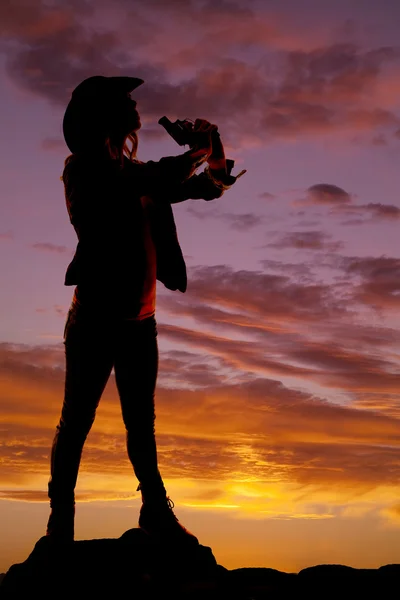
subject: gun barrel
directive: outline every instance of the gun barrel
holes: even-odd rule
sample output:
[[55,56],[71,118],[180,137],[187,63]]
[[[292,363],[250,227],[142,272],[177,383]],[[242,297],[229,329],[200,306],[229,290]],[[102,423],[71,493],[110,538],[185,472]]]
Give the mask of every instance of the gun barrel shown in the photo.
[[164,127],[165,128],[172,124],[172,123],[165,115],[158,120],[158,123]]

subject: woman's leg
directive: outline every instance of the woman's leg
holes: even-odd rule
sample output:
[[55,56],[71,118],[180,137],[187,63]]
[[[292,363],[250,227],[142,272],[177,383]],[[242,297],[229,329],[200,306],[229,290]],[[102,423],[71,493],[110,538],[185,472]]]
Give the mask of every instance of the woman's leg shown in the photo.
[[126,321],[119,330],[116,343],[114,364],[116,385],[118,390],[121,403],[123,420],[126,428],[128,454],[139,482],[143,485],[152,484],[160,484],[161,478],[158,468],[155,434],[155,404],[154,399],[158,368],[158,352],[156,324],[154,318],[141,321]]
[[121,402],[122,412],[127,434],[127,442],[128,454],[139,482],[143,501],[138,525],[149,533],[158,537],[179,540],[186,543],[198,543],[198,539],[181,525],[172,510],[173,504],[167,495],[158,467],[155,434],[155,407],[154,400],[158,366],[157,332],[155,319],[147,319],[140,322],[127,322],[121,330],[116,346],[115,361],[114,365],[116,382]]
[[74,505],[74,493],[83,446],[94,420],[97,407],[113,367],[113,346],[110,326],[103,323],[98,319],[75,308],[70,308],[64,334],[66,365],[64,400],[60,419],[53,442],[51,454],[51,476],[48,489],[52,512],[48,527],[48,535],[63,527],[63,514],[71,514],[71,509]]

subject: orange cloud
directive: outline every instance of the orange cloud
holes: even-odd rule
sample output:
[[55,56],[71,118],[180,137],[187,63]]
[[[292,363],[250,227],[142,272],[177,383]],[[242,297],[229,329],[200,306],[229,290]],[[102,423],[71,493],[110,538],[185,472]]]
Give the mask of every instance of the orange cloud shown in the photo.
[[[157,429],[160,463],[167,477],[226,481],[241,478],[264,481],[288,482],[326,487],[333,481],[340,485],[370,489],[385,484],[391,486],[397,466],[398,444],[398,419],[376,411],[342,406],[286,386],[276,380],[259,378],[230,385],[215,385],[210,381],[207,388],[194,390],[159,386],[157,397]],[[33,356],[22,348],[3,348],[0,391],[2,442],[0,448],[0,457],[3,463],[2,487],[9,496],[13,489],[28,490],[39,482],[44,485],[47,478],[50,446],[61,406],[63,387],[63,371],[50,365],[58,364],[54,352],[39,351]],[[116,389],[111,379],[101,403],[97,419],[86,445],[82,470],[88,482],[95,475],[102,480],[116,472],[132,483],[132,469],[126,455],[124,433]]]

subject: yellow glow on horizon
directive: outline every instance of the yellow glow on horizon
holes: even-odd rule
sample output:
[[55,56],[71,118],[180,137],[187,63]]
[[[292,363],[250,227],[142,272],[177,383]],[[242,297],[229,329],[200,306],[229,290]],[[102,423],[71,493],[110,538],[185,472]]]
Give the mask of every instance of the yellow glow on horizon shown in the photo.
[[210,509],[239,509],[240,505],[219,504],[215,503],[210,504],[200,503],[194,503],[182,502],[181,505],[187,507],[193,508]]

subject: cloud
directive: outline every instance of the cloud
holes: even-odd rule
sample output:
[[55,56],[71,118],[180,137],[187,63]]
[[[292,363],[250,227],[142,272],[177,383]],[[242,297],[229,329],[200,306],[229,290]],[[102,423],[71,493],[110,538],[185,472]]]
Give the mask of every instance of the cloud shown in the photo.
[[[287,53],[287,70],[284,75],[284,80],[280,95],[282,100],[296,101],[302,106],[317,106],[329,104],[332,108],[345,102],[349,108],[349,112],[345,112],[348,116],[362,123],[368,118],[384,120],[393,118],[379,107],[366,109],[366,97],[374,92],[385,65],[392,64],[396,65],[399,54],[399,49],[389,46],[363,50],[351,43],[341,43],[317,47],[309,51],[301,49]],[[360,111],[354,110],[354,102],[358,103]]]
[[260,198],[268,200],[272,200],[276,198],[276,196],[275,195],[268,192],[263,192],[259,194],[259,196]]
[[332,236],[319,231],[304,231],[300,232],[291,232],[283,235],[278,241],[269,243],[265,246],[280,249],[294,248],[298,250],[311,250],[335,252],[341,249],[344,245],[340,242],[333,242],[329,241]]
[[390,219],[397,220],[400,216],[400,208],[396,206],[392,205],[385,204],[379,203],[370,203],[365,205],[362,205],[362,209],[371,213],[374,218]]
[[286,274],[293,278],[295,280],[300,280],[303,284],[308,283],[314,283],[315,279],[312,270],[312,266],[307,264],[306,262],[296,263],[291,263],[269,259],[263,259],[258,262],[263,266],[266,271],[276,271],[281,272],[284,270]]
[[384,146],[388,145],[388,142],[386,137],[382,134],[378,134],[372,138],[372,144],[376,146]]
[[[386,131],[398,131],[400,121],[386,92],[385,81],[400,69],[399,52],[393,47],[380,47],[366,50],[351,44],[328,44],[315,29],[313,36],[300,31],[288,17],[263,8],[245,9],[236,4],[221,3],[206,7],[196,3],[165,5],[156,1],[133,9],[123,1],[112,3],[75,2],[53,8],[38,1],[23,9],[24,3],[6,3],[3,13],[3,36],[6,41],[8,75],[21,86],[61,107],[65,107],[72,89],[83,79],[95,73],[109,75],[133,73],[147,81],[136,93],[144,124],[152,122],[163,114],[176,118],[204,116],[219,123],[225,139],[236,148],[239,144],[266,144],[278,138],[295,140],[302,136],[336,134],[372,133],[375,140]],[[153,139],[162,134],[151,126],[143,135]],[[243,58],[243,48],[251,49],[248,58]],[[393,73],[386,72],[389,65]]]
[[33,42],[41,39],[46,36],[55,35],[63,31],[70,25],[72,18],[72,9],[77,7],[76,2],[71,2],[69,9],[65,7],[55,8],[46,7],[45,3],[40,0],[31,0],[27,2],[23,0],[5,0],[1,3],[0,14],[0,34],[7,39],[13,39],[17,38]]
[[346,215],[346,220],[340,224],[346,226],[352,225],[355,226],[374,223],[380,221],[397,220],[400,215],[400,210],[397,206],[393,205],[378,203],[369,203],[367,204],[353,204],[350,206],[336,206],[331,209],[330,214],[331,217],[342,216]]
[[[98,500],[103,501],[116,501],[138,499],[138,495],[133,488],[131,492],[127,492],[116,490],[111,491],[107,489],[98,490],[97,488],[83,493],[79,491],[75,494],[75,498],[79,503],[87,501],[93,501]],[[23,490],[11,488],[0,492],[0,500],[8,500],[30,502],[43,502],[48,503],[49,499],[46,491],[38,490]]]
[[[336,495],[379,490],[383,484],[396,491],[399,405],[398,388],[398,334],[394,328],[367,322],[364,310],[377,305],[383,311],[396,299],[398,259],[346,257],[326,253],[321,258],[340,274],[330,285],[319,283],[314,261],[296,264],[264,259],[262,272],[235,270],[224,265],[190,268],[188,293],[184,296],[162,292],[158,301],[163,317],[159,322],[161,354],[157,399],[157,435],[160,463],[166,477],[177,481],[197,479],[208,482],[214,491],[210,499],[199,497],[198,502],[223,502],[244,507],[248,501],[229,488],[235,482],[250,478],[249,493],[259,493],[265,482],[279,490],[283,486],[309,487],[329,493],[334,485]],[[35,346],[0,344],[0,376],[3,384],[0,393],[0,459],[4,459],[1,485],[7,498],[41,501],[48,476],[49,451],[63,396],[65,358],[63,344]],[[109,499],[133,495],[132,470],[126,455],[124,431],[113,375],[102,399],[94,427],[85,446],[79,492],[84,499]],[[325,251],[330,239],[312,230],[302,243]],[[186,326],[170,325],[169,314],[179,315]],[[291,242],[302,242],[296,231]],[[306,514],[297,501],[298,514]],[[198,501],[195,493],[187,503]],[[112,477],[113,483],[114,495],[109,492]],[[262,510],[278,510],[264,505]]]
[[8,232],[1,232],[0,235],[0,240],[7,241],[14,240],[14,233],[10,230],[6,231]]
[[[81,80],[97,72],[107,71],[111,75],[116,63],[124,59],[124,54],[118,40],[118,35],[112,31],[102,32],[86,29],[85,19],[94,19],[95,8],[90,1],[79,2],[74,0],[54,9],[39,0],[34,1],[27,7],[23,0],[15,2],[8,2],[3,6],[0,16],[5,18],[2,34],[7,41],[5,48],[7,55],[6,65],[9,76],[22,87],[56,104],[65,106],[71,91]],[[119,61],[114,61],[115,54],[119,54]]]
[[400,418],[400,404],[398,395],[396,391],[392,393],[381,390],[374,391],[359,392],[355,395],[353,403],[354,406],[363,409],[378,411],[398,419]]
[[[159,386],[157,394],[157,434],[160,463],[166,478],[220,481],[253,480],[256,489],[258,482],[292,483],[317,486],[328,491],[334,482],[338,493],[349,485],[356,490],[396,485],[398,470],[398,419],[373,411],[338,405],[312,394],[288,387],[276,380],[260,377],[247,382],[214,386],[211,382],[207,389],[193,390]],[[0,397],[1,411],[1,429],[0,458],[4,460],[0,483],[7,497],[38,501],[44,498],[43,491],[48,475],[50,447],[62,400],[63,372],[53,370],[55,348],[12,346],[1,344],[1,374],[4,384]],[[80,480],[80,492],[89,497],[99,497],[99,487],[115,476],[121,484],[120,494],[133,489],[131,467],[127,458],[124,432],[115,385],[108,386],[100,404],[95,424],[86,443]],[[36,367],[32,366],[32,353],[36,358]]]
[[[195,269],[190,273],[188,291],[184,300],[173,295],[159,297],[159,305],[164,313],[193,321],[193,329],[160,323],[160,331],[171,343],[180,344],[192,351],[199,351],[223,361],[220,371],[223,386],[229,379],[229,372],[253,374],[253,376],[278,377],[284,382],[297,381],[299,385],[316,385],[326,389],[327,394],[336,394],[339,389],[342,401],[344,397],[355,400],[369,394],[379,406],[375,396],[381,394],[380,411],[393,415],[393,400],[385,402],[383,397],[396,394],[398,362],[396,350],[399,340],[394,328],[381,326],[367,327],[365,319],[369,318],[369,311],[375,310],[379,299],[382,312],[389,301],[394,305],[395,299],[380,295],[372,304],[366,290],[371,291],[350,266],[356,260],[331,254],[330,259],[340,275],[333,279],[333,283],[322,290],[316,282],[310,265],[290,265],[265,263],[266,268],[285,272],[288,278],[276,277],[270,274],[235,272],[226,267]],[[385,285],[398,285],[395,265],[391,264],[390,272],[383,279]]]
[[[64,319],[65,319],[68,312],[69,306],[67,305],[68,306],[58,305],[56,304],[50,307],[39,307],[35,309],[36,312],[42,314],[46,313],[53,312],[58,316]],[[57,337],[59,336],[54,336]]]
[[[236,331],[237,335],[253,334],[253,341],[234,341],[223,336],[210,335],[180,327],[163,325],[158,326],[161,332],[170,342],[180,343],[193,350],[201,350],[209,355],[223,360],[226,366],[236,373],[242,372],[251,373],[255,376],[278,377],[287,382],[295,380],[304,385],[313,383],[326,389],[326,394],[332,394],[334,389],[341,390],[346,395],[372,393],[395,394],[397,389],[397,377],[395,373],[397,366],[396,355],[389,358],[370,356],[370,346],[364,344],[362,348],[346,347],[345,336],[342,343],[337,343],[329,335],[331,328],[327,327],[327,341],[322,342],[312,341],[306,336],[278,332],[246,323],[246,319],[236,319],[232,322],[220,320],[219,324],[226,330]],[[221,373],[221,383],[226,384],[230,377]],[[197,319],[205,324],[206,318],[197,313]],[[385,410],[385,404],[381,401],[381,410]],[[186,317],[191,313],[187,310]],[[341,331],[345,331],[344,324]]]
[[200,220],[212,219],[214,221],[218,219],[228,225],[231,229],[242,232],[245,232],[264,223],[264,218],[254,213],[248,213],[236,214],[223,212],[216,210],[214,206],[206,207],[201,207],[201,209],[196,208],[196,206],[188,206],[186,210],[189,214]]
[[347,192],[341,188],[335,185],[323,183],[324,184],[316,184],[308,188],[307,192],[309,201],[314,204],[338,204],[349,203],[351,200],[351,195]]
[[239,231],[248,231],[259,225],[263,224],[263,218],[256,215],[252,213],[238,214],[229,214],[227,213],[223,215],[230,225],[232,229]]
[[400,258],[381,256],[383,257],[343,257],[340,264],[348,276],[360,278],[360,282],[356,285],[354,293],[355,297],[358,301],[376,309],[398,309],[400,305]]
[[[278,274],[244,270],[237,271],[225,265],[217,265],[208,267],[195,267],[189,273],[188,301],[193,299],[195,303],[206,307],[208,303],[215,303],[222,309],[234,313],[251,316],[255,323],[277,322],[281,323],[292,323],[298,319],[306,321],[322,320],[329,315],[339,314],[344,315],[347,310],[347,302],[342,301],[336,289],[321,283],[298,282],[283,271]],[[188,306],[190,302],[184,302]]]
[[41,148],[45,151],[57,151],[61,150],[65,153],[67,150],[66,144],[64,140],[60,138],[46,138],[42,140],[41,144]]
[[[380,203],[354,204],[355,195],[349,193],[343,189],[333,184],[325,184],[315,184],[307,189],[305,197],[293,201],[293,205],[313,205],[326,206],[330,208],[329,215],[333,217],[346,215],[346,220],[341,225],[358,225],[368,223],[379,219],[384,220],[397,220],[400,215],[400,208],[394,205]],[[296,216],[303,216],[304,212],[298,212]]]
[[167,387],[193,389],[209,387],[217,387],[222,384],[221,373],[221,368],[223,361],[205,356],[199,353],[176,351],[170,351],[159,366],[158,381],[163,385]]
[[[377,50],[375,59],[355,48],[325,47],[317,51],[300,53],[303,64],[298,73],[293,74],[293,64],[296,60],[291,52],[277,60],[273,77],[260,68],[233,57],[215,60],[213,69],[205,66],[199,67],[196,77],[185,81],[181,84],[178,98],[164,86],[164,94],[159,85],[157,91],[157,101],[165,95],[163,104],[175,115],[186,114],[190,105],[191,115],[200,110],[222,124],[229,140],[245,138],[242,125],[243,116],[252,115],[252,120],[247,119],[246,136],[253,135],[264,144],[276,138],[295,139],[301,136],[319,136],[327,133],[344,135],[381,130],[381,128],[398,129],[399,119],[391,110],[373,105],[362,87],[358,87],[359,82],[356,71],[364,62],[375,61],[380,65],[371,71],[370,78],[376,81],[381,75],[380,68],[386,61],[397,60],[394,52]],[[340,61],[343,53],[356,63],[354,74],[350,71],[347,76],[347,83],[334,77],[330,71],[330,60],[322,61],[328,71],[324,72],[315,67],[314,55],[319,53],[322,58]],[[154,104],[149,86],[146,91],[143,86],[143,104],[152,112],[159,107]],[[282,77],[275,76],[279,68]],[[171,100],[165,93],[172,93]],[[315,88],[315,95],[309,94]],[[241,118],[237,120],[238,110]]]
[[35,249],[43,251],[62,254],[69,253],[70,249],[65,246],[56,245],[51,243],[35,243],[31,245],[34,249]]
[[[316,283],[310,265],[282,265],[281,270],[285,275],[269,273],[238,271],[223,266],[191,269],[188,291],[184,299],[174,294],[160,294],[159,307],[165,319],[159,322],[160,336],[173,348],[185,351],[180,354],[169,352],[160,368],[160,382],[167,388],[203,389],[250,381],[257,376],[279,378],[287,385],[314,385],[330,394],[338,390],[352,399],[368,394],[396,394],[396,347],[398,340],[393,329],[380,327],[367,328],[360,318],[369,310],[384,310],[388,306],[397,306],[396,286],[398,279],[396,259],[377,261],[330,255],[332,264],[343,276],[329,286]],[[185,327],[170,324],[167,317],[172,314],[192,324]],[[393,412],[393,399],[387,405],[382,401],[380,410]],[[56,353],[59,367],[63,366],[64,356]],[[275,270],[281,265],[267,262],[265,266]],[[31,356],[29,360],[34,366],[40,357]]]
[[0,491],[0,499],[8,499],[20,501],[33,502],[48,502],[47,492],[36,490],[28,490],[10,489],[12,490]]

